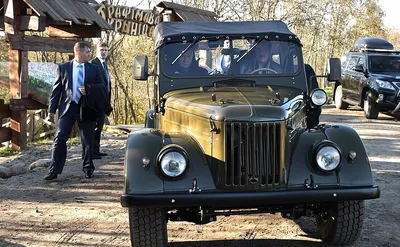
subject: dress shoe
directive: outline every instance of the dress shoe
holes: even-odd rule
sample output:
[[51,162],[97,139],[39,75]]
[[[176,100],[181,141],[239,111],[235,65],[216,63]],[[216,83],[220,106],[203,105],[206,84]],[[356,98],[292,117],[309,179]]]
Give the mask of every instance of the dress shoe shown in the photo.
[[92,159],[101,159],[101,156],[93,154],[92,157]]
[[89,171],[85,171],[85,178],[92,178],[93,176],[93,171],[87,170]]
[[93,154],[99,156],[107,156],[107,153],[98,152],[94,152]]
[[55,173],[50,173],[43,178],[46,180],[53,180],[57,178],[57,174]]

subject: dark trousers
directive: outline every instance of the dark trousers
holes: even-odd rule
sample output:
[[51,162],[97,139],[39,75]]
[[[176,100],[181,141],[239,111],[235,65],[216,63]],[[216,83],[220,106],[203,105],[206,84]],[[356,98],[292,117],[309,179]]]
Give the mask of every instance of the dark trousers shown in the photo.
[[67,147],[66,143],[71,133],[74,124],[77,120],[80,132],[81,140],[85,147],[84,151],[83,167],[83,171],[93,171],[95,168],[92,159],[93,138],[94,132],[94,122],[84,122],[79,120],[79,104],[71,103],[68,110],[62,117],[58,119],[57,123],[57,127],[56,136],[54,139],[52,154],[52,159],[50,167],[48,172],[59,174],[61,174],[66,161]]
[[96,120],[95,130],[94,135],[94,141],[93,152],[95,153],[99,153],[100,151],[100,144],[101,134],[103,127],[105,119],[105,113],[103,112],[104,113],[100,113]]

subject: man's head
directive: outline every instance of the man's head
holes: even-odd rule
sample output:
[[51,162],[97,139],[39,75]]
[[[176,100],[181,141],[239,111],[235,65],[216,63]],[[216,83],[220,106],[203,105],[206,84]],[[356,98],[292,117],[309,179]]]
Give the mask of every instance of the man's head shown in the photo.
[[108,57],[109,53],[109,48],[107,44],[105,43],[99,43],[97,46],[97,57],[102,59],[106,59]]
[[270,41],[264,40],[263,40],[256,46],[254,50],[256,58],[256,61],[259,63],[266,63],[270,60],[271,56],[271,45]]
[[[185,70],[187,70],[192,64],[194,56],[194,53],[198,46],[196,45],[187,50],[180,58],[179,57],[178,64]],[[184,49],[183,47],[182,51]]]
[[88,42],[80,41],[74,45],[74,49],[75,59],[80,63],[84,63],[88,62],[91,56],[91,47],[89,43]]

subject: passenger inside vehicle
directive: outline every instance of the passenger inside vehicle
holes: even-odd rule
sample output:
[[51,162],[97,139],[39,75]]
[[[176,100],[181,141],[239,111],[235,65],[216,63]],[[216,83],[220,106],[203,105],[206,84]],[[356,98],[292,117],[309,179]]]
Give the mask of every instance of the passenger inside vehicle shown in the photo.
[[[208,75],[207,70],[198,66],[198,62],[195,56],[195,52],[197,49],[196,45],[190,48],[180,56],[180,53],[185,50],[188,45],[183,46],[179,44],[178,49],[171,49],[166,55],[167,64],[166,65],[167,70],[166,70],[168,74],[173,75],[182,75],[197,76]],[[174,62],[177,57],[179,59]]]
[[275,74],[282,73],[282,69],[281,65],[274,61],[273,62],[271,51],[271,42],[267,40],[263,40],[257,45],[255,47],[248,56],[247,60],[242,65],[240,69],[240,74]]

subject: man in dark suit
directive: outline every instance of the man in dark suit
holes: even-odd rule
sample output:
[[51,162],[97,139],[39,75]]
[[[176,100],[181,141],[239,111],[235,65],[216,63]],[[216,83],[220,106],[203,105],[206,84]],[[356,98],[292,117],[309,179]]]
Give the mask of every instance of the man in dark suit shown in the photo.
[[[99,43],[97,47],[97,57],[90,61],[99,67],[102,72],[103,81],[105,82],[105,86],[108,92],[108,99],[110,104],[111,96],[111,81],[109,76],[107,64],[107,60],[109,53],[109,46],[105,43]],[[105,113],[103,112],[98,115],[96,122],[94,137],[93,156],[96,159],[101,158],[101,156],[105,156],[108,154],[100,152],[100,144],[101,134],[103,127],[105,119]]]
[[94,121],[82,121],[80,117],[80,107],[82,100],[85,96],[85,86],[96,83],[104,83],[102,78],[100,69],[96,66],[88,62],[91,55],[91,48],[89,43],[85,42],[77,42],[74,47],[75,58],[68,62],[58,66],[57,77],[52,89],[49,105],[49,114],[47,118],[50,121],[54,121],[54,116],[58,108],[58,114],[57,129],[52,152],[52,159],[48,175],[43,179],[48,180],[52,180],[56,179],[58,174],[61,174],[66,160],[66,156],[67,148],[66,143],[71,133],[74,124],[77,120],[80,131],[81,140],[85,145],[83,165],[83,169],[86,178],[92,178],[94,169],[92,158],[92,152],[94,128]]

